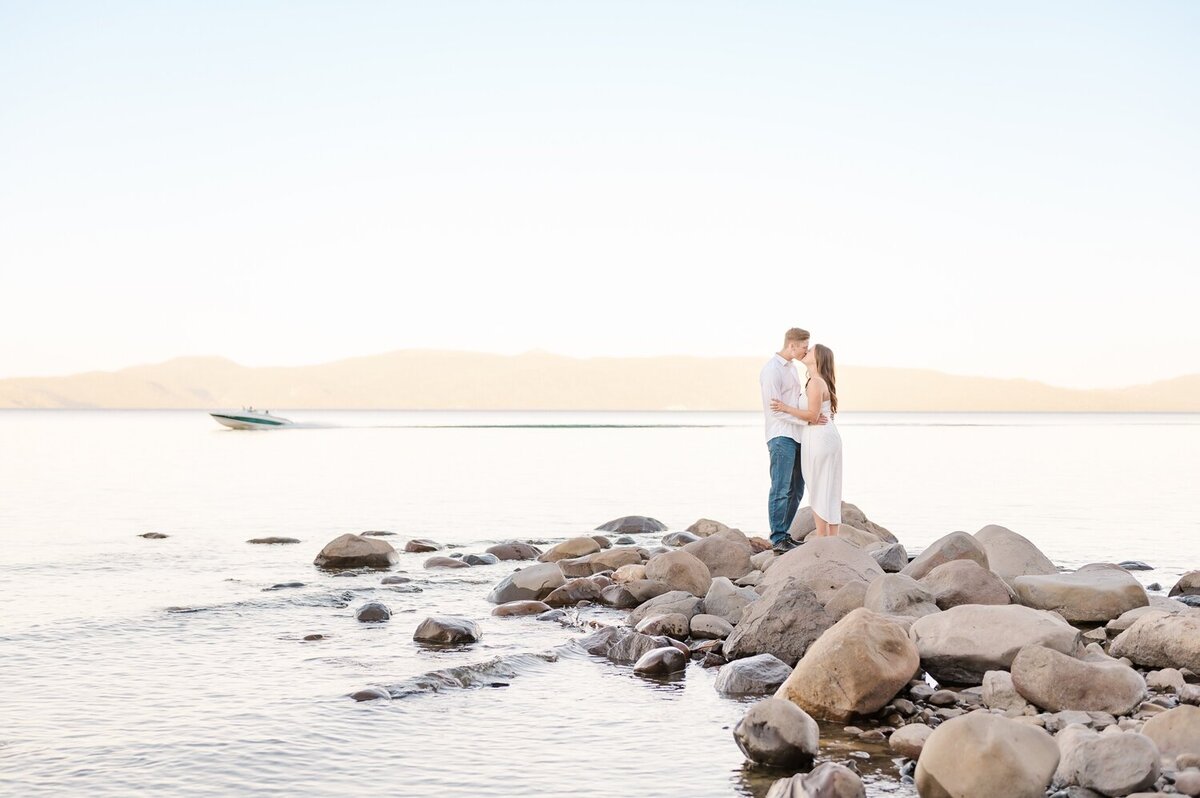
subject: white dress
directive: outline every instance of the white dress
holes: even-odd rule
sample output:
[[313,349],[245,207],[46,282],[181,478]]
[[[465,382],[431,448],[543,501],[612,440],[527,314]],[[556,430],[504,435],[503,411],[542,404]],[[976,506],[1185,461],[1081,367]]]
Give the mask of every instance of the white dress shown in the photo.
[[829,524],[841,524],[842,476],[842,441],[833,419],[830,400],[825,400],[821,406],[821,413],[830,419],[825,425],[808,424],[803,428],[801,451],[802,472],[810,505],[814,513]]

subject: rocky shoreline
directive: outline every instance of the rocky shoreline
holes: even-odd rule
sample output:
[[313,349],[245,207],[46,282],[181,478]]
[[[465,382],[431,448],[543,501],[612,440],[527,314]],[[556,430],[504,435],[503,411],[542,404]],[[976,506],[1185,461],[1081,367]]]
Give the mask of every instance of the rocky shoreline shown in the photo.
[[[801,546],[777,557],[767,541],[705,518],[677,533],[642,515],[616,519],[590,534],[555,543],[508,541],[477,554],[449,553],[431,539],[409,540],[404,551],[431,554],[425,569],[456,569],[511,561],[522,564],[489,591],[493,616],[580,622],[572,609],[602,607],[628,612],[623,623],[583,621],[587,633],[575,641],[584,651],[622,665],[647,679],[679,679],[691,662],[717,670],[715,689],[730,697],[762,696],[734,727],[731,742],[763,773],[786,775],[769,786],[769,798],[865,796],[855,755],[890,749],[896,782],[913,785],[920,796],[1097,796],[1200,795],[1200,570],[1185,574],[1166,596],[1147,591],[1129,571],[1146,569],[1144,563],[1095,563],[1064,573],[1023,536],[999,526],[945,535],[911,559],[901,542],[853,505],[845,504],[839,537],[814,539],[811,514],[801,510],[790,533]],[[400,559],[384,532],[342,535],[323,548],[314,564],[327,569],[392,568]],[[468,645],[480,639],[480,625],[472,618],[431,616],[420,623],[413,636],[422,645]],[[842,738],[862,745],[841,763],[823,761],[822,727],[841,723]],[[362,623],[389,622],[388,607],[375,600],[357,608]],[[387,700],[404,695],[376,685],[351,694],[357,700]],[[395,573],[383,581],[401,588],[409,578]]]

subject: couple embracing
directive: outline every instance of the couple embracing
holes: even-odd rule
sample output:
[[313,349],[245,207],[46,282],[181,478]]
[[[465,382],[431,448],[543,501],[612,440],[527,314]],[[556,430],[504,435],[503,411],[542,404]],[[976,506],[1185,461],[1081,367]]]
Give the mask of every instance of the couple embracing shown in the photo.
[[[834,421],[838,407],[833,352],[820,343],[809,349],[809,332],[793,327],[785,333],[783,347],[762,369],[760,380],[770,463],[771,486],[768,507],[773,552],[782,554],[798,546],[788,533],[807,485],[816,528],[812,534],[818,536],[837,535],[841,520],[842,442]],[[800,383],[793,361],[800,361],[807,369],[808,378],[805,384]]]

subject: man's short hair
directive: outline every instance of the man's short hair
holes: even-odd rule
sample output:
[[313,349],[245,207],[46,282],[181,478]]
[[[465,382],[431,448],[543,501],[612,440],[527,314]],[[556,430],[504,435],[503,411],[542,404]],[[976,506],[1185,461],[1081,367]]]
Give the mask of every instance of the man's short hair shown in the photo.
[[809,340],[810,336],[809,332],[803,329],[793,327],[786,332],[784,341],[786,345],[793,342],[804,342]]

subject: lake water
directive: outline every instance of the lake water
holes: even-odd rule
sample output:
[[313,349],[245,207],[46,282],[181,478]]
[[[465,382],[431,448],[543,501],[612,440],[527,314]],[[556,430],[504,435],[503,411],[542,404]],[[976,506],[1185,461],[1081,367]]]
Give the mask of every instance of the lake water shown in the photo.
[[[336,575],[317,571],[311,561],[324,544],[344,531],[391,530],[398,549],[411,537],[428,537],[470,553],[507,538],[550,541],[586,533],[613,517],[645,513],[678,530],[705,516],[760,535],[766,527],[767,455],[757,414],[283,412],[305,427],[271,432],[226,431],[201,412],[1,411],[0,427],[0,792],[24,795],[367,795],[508,796],[513,795],[762,796],[776,774],[747,768],[730,732],[747,705],[715,694],[713,672],[694,664],[675,681],[648,681],[570,645],[583,631],[529,618],[492,619],[486,593],[514,564],[424,572],[425,555],[401,554],[401,564],[423,592],[397,593],[380,584],[381,572]],[[845,495],[914,551],[949,532],[1000,523],[1029,537],[1061,566],[1138,558],[1156,567],[1136,577],[1169,588],[1182,572],[1200,567],[1200,416],[846,414],[839,418],[845,449]],[[414,644],[411,631],[428,614],[458,614],[479,620],[484,638],[468,648],[432,650]],[[440,669],[456,677],[454,685],[389,702],[355,703],[346,694],[371,684],[419,686]],[[909,795],[888,755],[879,751],[859,765],[873,795]],[[383,600],[395,613],[387,624],[359,624],[353,610],[371,598]],[[823,727],[823,757],[846,762],[849,748],[832,725]],[[244,541],[267,534],[300,538],[299,546],[253,546]],[[624,614],[585,608],[580,621],[617,622]],[[165,541],[136,537],[150,531],[167,533]],[[304,587],[267,590],[293,580]]]

